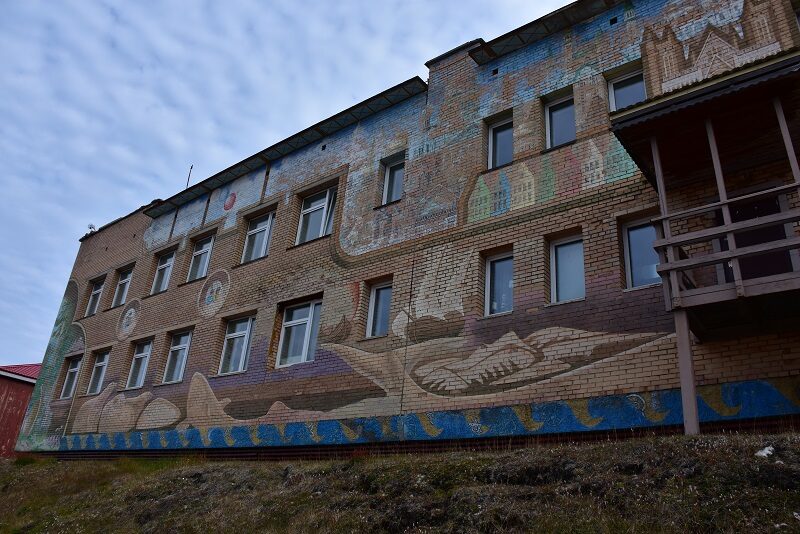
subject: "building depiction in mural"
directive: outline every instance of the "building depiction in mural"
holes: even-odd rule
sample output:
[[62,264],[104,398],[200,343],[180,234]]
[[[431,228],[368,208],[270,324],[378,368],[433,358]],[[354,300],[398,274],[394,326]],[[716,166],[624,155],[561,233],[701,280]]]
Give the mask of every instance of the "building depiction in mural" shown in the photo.
[[288,138],[165,200],[158,200],[83,237],[16,449],[36,451],[113,451],[355,444],[510,436],[673,426],[695,434],[702,424],[768,420],[800,414],[800,249],[797,153],[800,136],[800,29],[790,0],[610,0],[575,3],[491,41],[473,40],[428,62],[429,80],[411,79]]

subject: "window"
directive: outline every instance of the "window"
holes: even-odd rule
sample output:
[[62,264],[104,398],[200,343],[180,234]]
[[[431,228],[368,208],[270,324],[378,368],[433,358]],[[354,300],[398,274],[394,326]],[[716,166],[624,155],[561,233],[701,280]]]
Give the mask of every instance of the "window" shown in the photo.
[[267,256],[271,235],[271,229],[273,224],[274,212],[269,214],[250,220],[241,262],[243,263]]
[[92,287],[90,296],[88,302],[85,316],[88,317],[96,314],[97,312],[104,285],[104,280],[101,280],[92,282]]
[[91,376],[87,392],[88,395],[92,395],[97,394],[101,391],[109,357],[109,351],[104,351],[96,354]]
[[296,245],[300,244],[332,233],[333,223],[333,216],[336,200],[337,193],[336,188],[332,188],[320,193],[307,197],[303,201]]
[[387,204],[401,199],[403,194],[404,168],[404,162],[397,162],[397,163],[386,165],[383,198],[383,204]]
[[567,98],[555,101],[547,104],[545,114],[547,138],[547,148],[553,148],[570,142],[576,140],[576,133],[574,103],[573,96]]
[[187,281],[191,281],[205,277],[207,274],[213,242],[213,235],[195,242],[194,248],[189,270]]
[[610,107],[611,111],[623,109],[643,101],[646,99],[646,93],[643,75],[642,71],[638,71],[609,81],[609,93]]
[[138,388],[143,385],[148,363],[152,348],[152,341],[141,342],[136,344],[133,358],[126,388]]
[[583,243],[581,237],[572,237],[567,239],[556,241],[551,244],[550,256],[551,266],[551,302],[563,302],[585,298],[584,261]]
[[279,347],[278,367],[285,366],[314,360],[320,319],[321,301],[314,301],[304,304],[290,307],[285,310]]
[[247,365],[248,351],[251,331],[254,317],[251,317],[228,322],[221,361],[220,365],[219,374],[227,374],[241,372],[245,370]]
[[125,304],[132,276],[132,268],[119,272],[117,284],[112,304],[112,307],[120,306]]
[[661,279],[656,270],[659,262],[658,256],[653,247],[656,236],[655,227],[649,223],[635,223],[624,227],[623,232],[624,250],[626,265],[627,288],[634,288],[659,283]]
[[371,288],[367,327],[367,337],[377,337],[387,335],[389,330],[389,314],[391,305],[392,287],[391,282],[375,285]]
[[510,163],[513,159],[513,121],[510,119],[490,126],[489,133],[489,159],[488,163],[489,169],[495,168]]
[[61,393],[61,399],[67,399],[72,397],[74,393],[80,368],[81,358],[77,357],[67,360],[67,369],[64,382]]
[[485,300],[485,311],[486,315],[492,315],[512,311],[513,307],[513,255],[509,254],[505,254],[491,257],[486,259]]
[[191,339],[191,331],[177,333],[172,335],[171,347],[166,362],[163,383],[170,383],[179,382],[182,380],[190,343]]
[[173,266],[175,253],[174,251],[166,253],[158,257],[158,264],[151,292],[153,295],[167,290],[171,273]]

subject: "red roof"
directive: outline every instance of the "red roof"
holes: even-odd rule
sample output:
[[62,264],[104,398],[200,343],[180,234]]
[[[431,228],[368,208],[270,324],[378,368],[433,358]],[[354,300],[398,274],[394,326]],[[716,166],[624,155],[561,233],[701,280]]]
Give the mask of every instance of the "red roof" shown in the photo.
[[11,374],[19,375],[20,376],[31,379],[37,379],[41,368],[41,364],[26,364],[14,365],[0,366],[0,371]]

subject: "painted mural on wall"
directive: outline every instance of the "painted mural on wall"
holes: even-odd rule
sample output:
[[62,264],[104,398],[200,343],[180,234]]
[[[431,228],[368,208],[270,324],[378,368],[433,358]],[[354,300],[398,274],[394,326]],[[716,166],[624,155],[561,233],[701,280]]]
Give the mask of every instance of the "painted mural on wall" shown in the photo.
[[211,194],[205,224],[209,224],[224,218],[223,228],[227,229],[235,226],[237,219],[237,212],[260,201],[266,174],[266,167],[262,167],[242,176],[231,182],[214,190]]
[[128,338],[134,331],[139,319],[141,307],[141,303],[140,299],[134,299],[126,304],[118,320],[117,329],[117,339],[122,341]]
[[206,318],[214,316],[220,310],[224,304],[230,289],[230,276],[226,270],[219,270],[209,275],[204,283],[198,296],[197,306],[198,312],[201,316]]
[[38,379],[31,397],[24,421],[21,428],[17,444],[17,450],[50,450],[59,448],[59,437],[63,432],[63,428],[53,428],[53,415],[50,403],[57,394],[55,388],[62,370],[65,356],[72,354],[82,354],[85,348],[85,340],[83,330],[77,323],[73,323],[77,303],[79,295],[77,282],[71,280],[67,285],[47,347]]

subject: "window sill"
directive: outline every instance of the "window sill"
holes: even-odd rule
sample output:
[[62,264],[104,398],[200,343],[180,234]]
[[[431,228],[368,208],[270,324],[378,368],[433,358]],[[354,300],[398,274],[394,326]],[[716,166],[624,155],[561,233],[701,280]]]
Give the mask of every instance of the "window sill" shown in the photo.
[[366,342],[376,340],[385,339],[389,337],[389,333],[377,336],[367,336],[356,340],[356,342]]
[[400,198],[389,202],[387,202],[373,208],[373,210],[378,210],[400,203],[403,199],[403,197]]
[[569,304],[574,303],[585,302],[586,298],[582,296],[582,298],[573,299],[561,301],[551,302],[544,305],[543,307],[546,308]]
[[573,145],[577,142],[577,138],[572,140],[546,149],[541,152],[542,155],[547,153],[552,152],[565,147]]
[[231,267],[231,269],[235,269],[249,265],[266,259],[270,256],[268,254],[257,258],[240,263]]
[[315,360],[307,360],[307,361],[285,364],[281,365],[277,364],[276,365],[275,369],[277,370],[289,368],[295,366],[307,364],[311,364],[315,363]]
[[331,237],[332,234],[327,234],[323,236],[322,236],[300,243],[291,246],[286,249],[287,251],[313,243],[318,242]]
[[88,398],[95,397],[100,394],[103,390],[101,389],[99,392],[95,393],[87,393],[76,396],[79,398]]
[[662,282],[658,282],[634,287],[627,287],[623,289],[624,293],[636,291],[655,287],[662,286]]
[[157,296],[167,292],[167,289],[154,293],[149,294],[143,297],[142,296],[142,300],[149,299],[149,298]]
[[245,368],[244,370],[226,373],[220,373],[213,375],[207,377],[210,379],[222,378],[226,377],[244,374],[248,371]]
[[196,278],[192,280],[180,284],[179,283],[177,287],[181,287],[192,284],[196,282],[201,281],[207,278],[207,275],[204,275],[204,276]]
[[111,311],[124,306],[126,304],[124,303],[114,306],[111,307],[104,310],[102,311],[106,312]]
[[511,166],[517,162],[516,159],[511,159],[513,160],[509,162],[502,165],[496,166],[497,167],[488,168],[484,171],[479,174],[482,175],[499,170],[501,170]]
[[145,386],[143,385],[135,387],[129,387],[123,388],[116,390],[119,392],[133,391],[140,390]]
[[164,382],[156,384],[153,384],[153,387],[160,387],[174,385],[180,384],[184,383],[182,378],[181,380],[169,382]]
[[480,321],[492,319],[496,318],[501,317],[509,316],[513,314],[514,310],[509,310],[511,311],[507,311],[493,314],[489,315],[483,315],[476,320]]
[[51,401],[51,405],[55,404],[58,405],[63,405],[67,404],[73,400],[73,397],[68,397],[66,398],[60,398],[54,399]]

